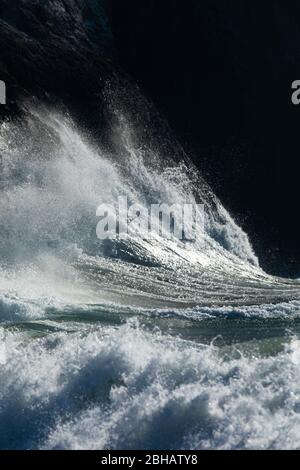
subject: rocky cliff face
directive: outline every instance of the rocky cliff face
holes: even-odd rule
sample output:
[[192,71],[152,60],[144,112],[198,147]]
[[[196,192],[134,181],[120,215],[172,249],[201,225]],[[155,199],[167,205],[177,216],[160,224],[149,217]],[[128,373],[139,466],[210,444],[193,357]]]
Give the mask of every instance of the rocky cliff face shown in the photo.
[[300,78],[300,54],[297,47],[300,41],[300,27],[296,19],[300,13],[300,5],[293,0],[287,5],[277,0],[268,5],[253,1],[231,0],[225,3],[215,0],[144,0],[2,0],[0,6],[0,79],[7,82],[8,107],[0,107],[0,113],[17,113],[22,97],[41,97],[51,102],[63,103],[84,122],[101,132],[101,125],[105,126],[101,93],[102,84],[113,76],[123,76],[122,69],[132,77],[166,117],[182,142],[217,194],[250,235],[264,267],[275,273],[300,276],[300,254],[298,236],[298,175],[300,110],[291,104],[291,82]]
[[77,47],[92,47],[103,55],[108,56],[112,54],[112,45],[113,41],[109,18],[109,2],[105,0],[46,0],[42,1],[34,0],[18,0],[17,2],[6,0],[2,0],[0,8],[1,19],[9,24],[9,25],[22,33],[32,40],[43,41],[56,38],[65,43]]
[[114,72],[113,60],[114,52],[112,35],[109,20],[109,6],[107,1],[79,0],[46,0],[42,2],[35,0],[2,0],[0,7],[0,42],[1,46],[0,67],[1,79],[7,83],[7,96],[8,106],[0,111],[9,113],[18,111],[20,102],[25,98],[42,98],[51,102],[67,105],[73,112],[90,121],[101,113],[100,99],[101,83]]

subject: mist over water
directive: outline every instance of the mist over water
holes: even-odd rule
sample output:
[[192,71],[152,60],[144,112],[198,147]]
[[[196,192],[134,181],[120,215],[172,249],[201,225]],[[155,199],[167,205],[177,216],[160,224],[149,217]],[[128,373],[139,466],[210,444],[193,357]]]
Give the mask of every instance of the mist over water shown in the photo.
[[[262,271],[247,236],[238,226],[190,164],[164,159],[145,142],[143,148],[136,144],[134,125],[118,111],[117,115],[119,126],[114,131],[117,151],[113,152],[92,143],[67,115],[50,110],[31,109],[24,122],[4,122],[0,129],[0,232],[0,447],[7,449],[62,449],[299,448],[300,404],[299,359],[299,315],[300,297],[299,282],[272,277]],[[99,204],[116,204],[119,196],[126,196],[132,205],[202,203],[205,207],[205,227],[204,240],[189,243],[174,239],[130,237],[126,240],[98,240],[96,234],[97,219],[96,211]]]

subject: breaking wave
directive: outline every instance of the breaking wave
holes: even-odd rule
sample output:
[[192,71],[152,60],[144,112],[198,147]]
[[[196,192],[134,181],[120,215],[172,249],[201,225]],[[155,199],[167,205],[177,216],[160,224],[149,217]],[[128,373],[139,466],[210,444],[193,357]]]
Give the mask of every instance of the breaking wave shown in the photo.
[[[137,145],[129,122],[120,114],[116,151],[91,143],[66,115],[44,110],[30,110],[24,122],[3,122],[0,129],[1,174],[0,179],[0,337],[0,447],[5,449],[44,448],[58,449],[147,448],[299,448],[300,404],[298,321],[300,301],[299,282],[270,276],[262,271],[247,236],[235,222],[188,161],[176,162],[144,146]],[[101,203],[116,204],[118,196],[127,196],[129,203],[150,204],[203,203],[205,208],[205,227],[204,240],[189,243],[174,239],[130,237],[126,240],[98,240],[96,236],[96,209]]]

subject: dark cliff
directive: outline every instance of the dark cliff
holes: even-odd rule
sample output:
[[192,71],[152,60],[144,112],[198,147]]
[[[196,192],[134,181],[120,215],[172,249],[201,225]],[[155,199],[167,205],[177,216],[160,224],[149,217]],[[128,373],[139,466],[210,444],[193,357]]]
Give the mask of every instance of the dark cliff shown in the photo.
[[114,53],[113,41],[109,20],[109,2],[88,0],[46,0],[42,2],[34,0],[0,0],[0,42],[1,46],[0,67],[1,79],[7,83],[7,106],[0,109],[4,113],[18,112],[19,104],[25,98],[39,98],[55,104],[64,104],[74,113],[91,124],[94,118],[95,124],[102,121],[97,118],[101,111],[101,84],[114,73],[113,57]]

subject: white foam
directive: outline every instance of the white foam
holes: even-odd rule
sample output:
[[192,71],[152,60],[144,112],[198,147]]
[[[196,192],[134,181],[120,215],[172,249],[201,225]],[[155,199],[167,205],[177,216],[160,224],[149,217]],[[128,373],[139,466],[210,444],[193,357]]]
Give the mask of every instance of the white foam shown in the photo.
[[[207,346],[143,329],[136,321],[117,327],[87,324],[84,316],[93,306],[140,314],[181,316],[196,319],[221,315],[262,316],[266,318],[298,316],[299,283],[272,278],[261,271],[247,237],[212,194],[192,183],[183,164],[166,166],[156,154],[144,160],[144,150],[136,149],[127,131],[122,135],[124,155],[111,155],[88,144],[69,120],[48,112],[43,115],[39,112],[28,117],[28,122],[20,124],[4,123],[0,131],[1,168],[0,191],[0,254],[1,260],[0,293],[0,359],[0,442],[1,448],[59,448],[90,449],[115,448],[298,448],[300,429],[299,341],[295,339],[274,357],[246,356],[236,351],[225,353],[213,345]],[[98,242],[96,238],[96,209],[100,203],[114,203],[119,195],[127,195],[132,203],[173,203],[195,201],[199,195],[207,204],[208,214],[205,236],[205,247],[196,244],[187,246],[177,241],[131,239],[123,246]],[[71,323],[59,332],[33,335],[34,326],[29,321],[40,319],[40,325],[46,325],[48,308],[57,308],[66,313],[81,308],[81,325]],[[27,331],[20,332],[20,321],[27,321]]]
[[96,237],[96,210],[99,204],[116,204],[119,196],[126,195],[130,204],[135,203],[146,205],[157,203],[173,204],[196,203],[197,194],[206,206],[207,218],[204,249],[202,239],[189,250],[182,242],[161,240],[157,243],[144,243],[142,234],[138,243],[145,256],[153,255],[158,261],[169,253],[174,257],[187,258],[190,263],[193,257],[201,264],[221,262],[234,265],[237,259],[257,265],[257,261],[247,237],[217,201],[212,204],[207,195],[207,188],[196,187],[190,180],[186,166],[182,164],[166,166],[160,160],[159,155],[151,154],[152,166],[146,163],[144,152],[134,147],[128,125],[120,131],[121,151],[124,155],[109,155],[102,150],[93,148],[80,134],[70,120],[54,113],[33,111],[28,116],[28,121],[21,124],[5,123],[0,127],[1,171],[0,225],[4,228],[0,242],[0,251],[2,259],[17,260],[30,257],[38,252],[67,250],[71,245],[91,254],[101,254],[101,245]]
[[300,387],[299,374],[300,342],[296,339],[288,340],[284,350],[273,357],[245,356],[236,350],[224,352],[213,345],[206,346],[156,333],[145,332],[134,320],[119,328],[105,327],[73,333],[56,333],[28,342],[23,334],[1,331],[0,368],[0,438],[3,448],[92,449],[202,448],[230,449],[235,448],[274,448],[291,449],[300,448]]

